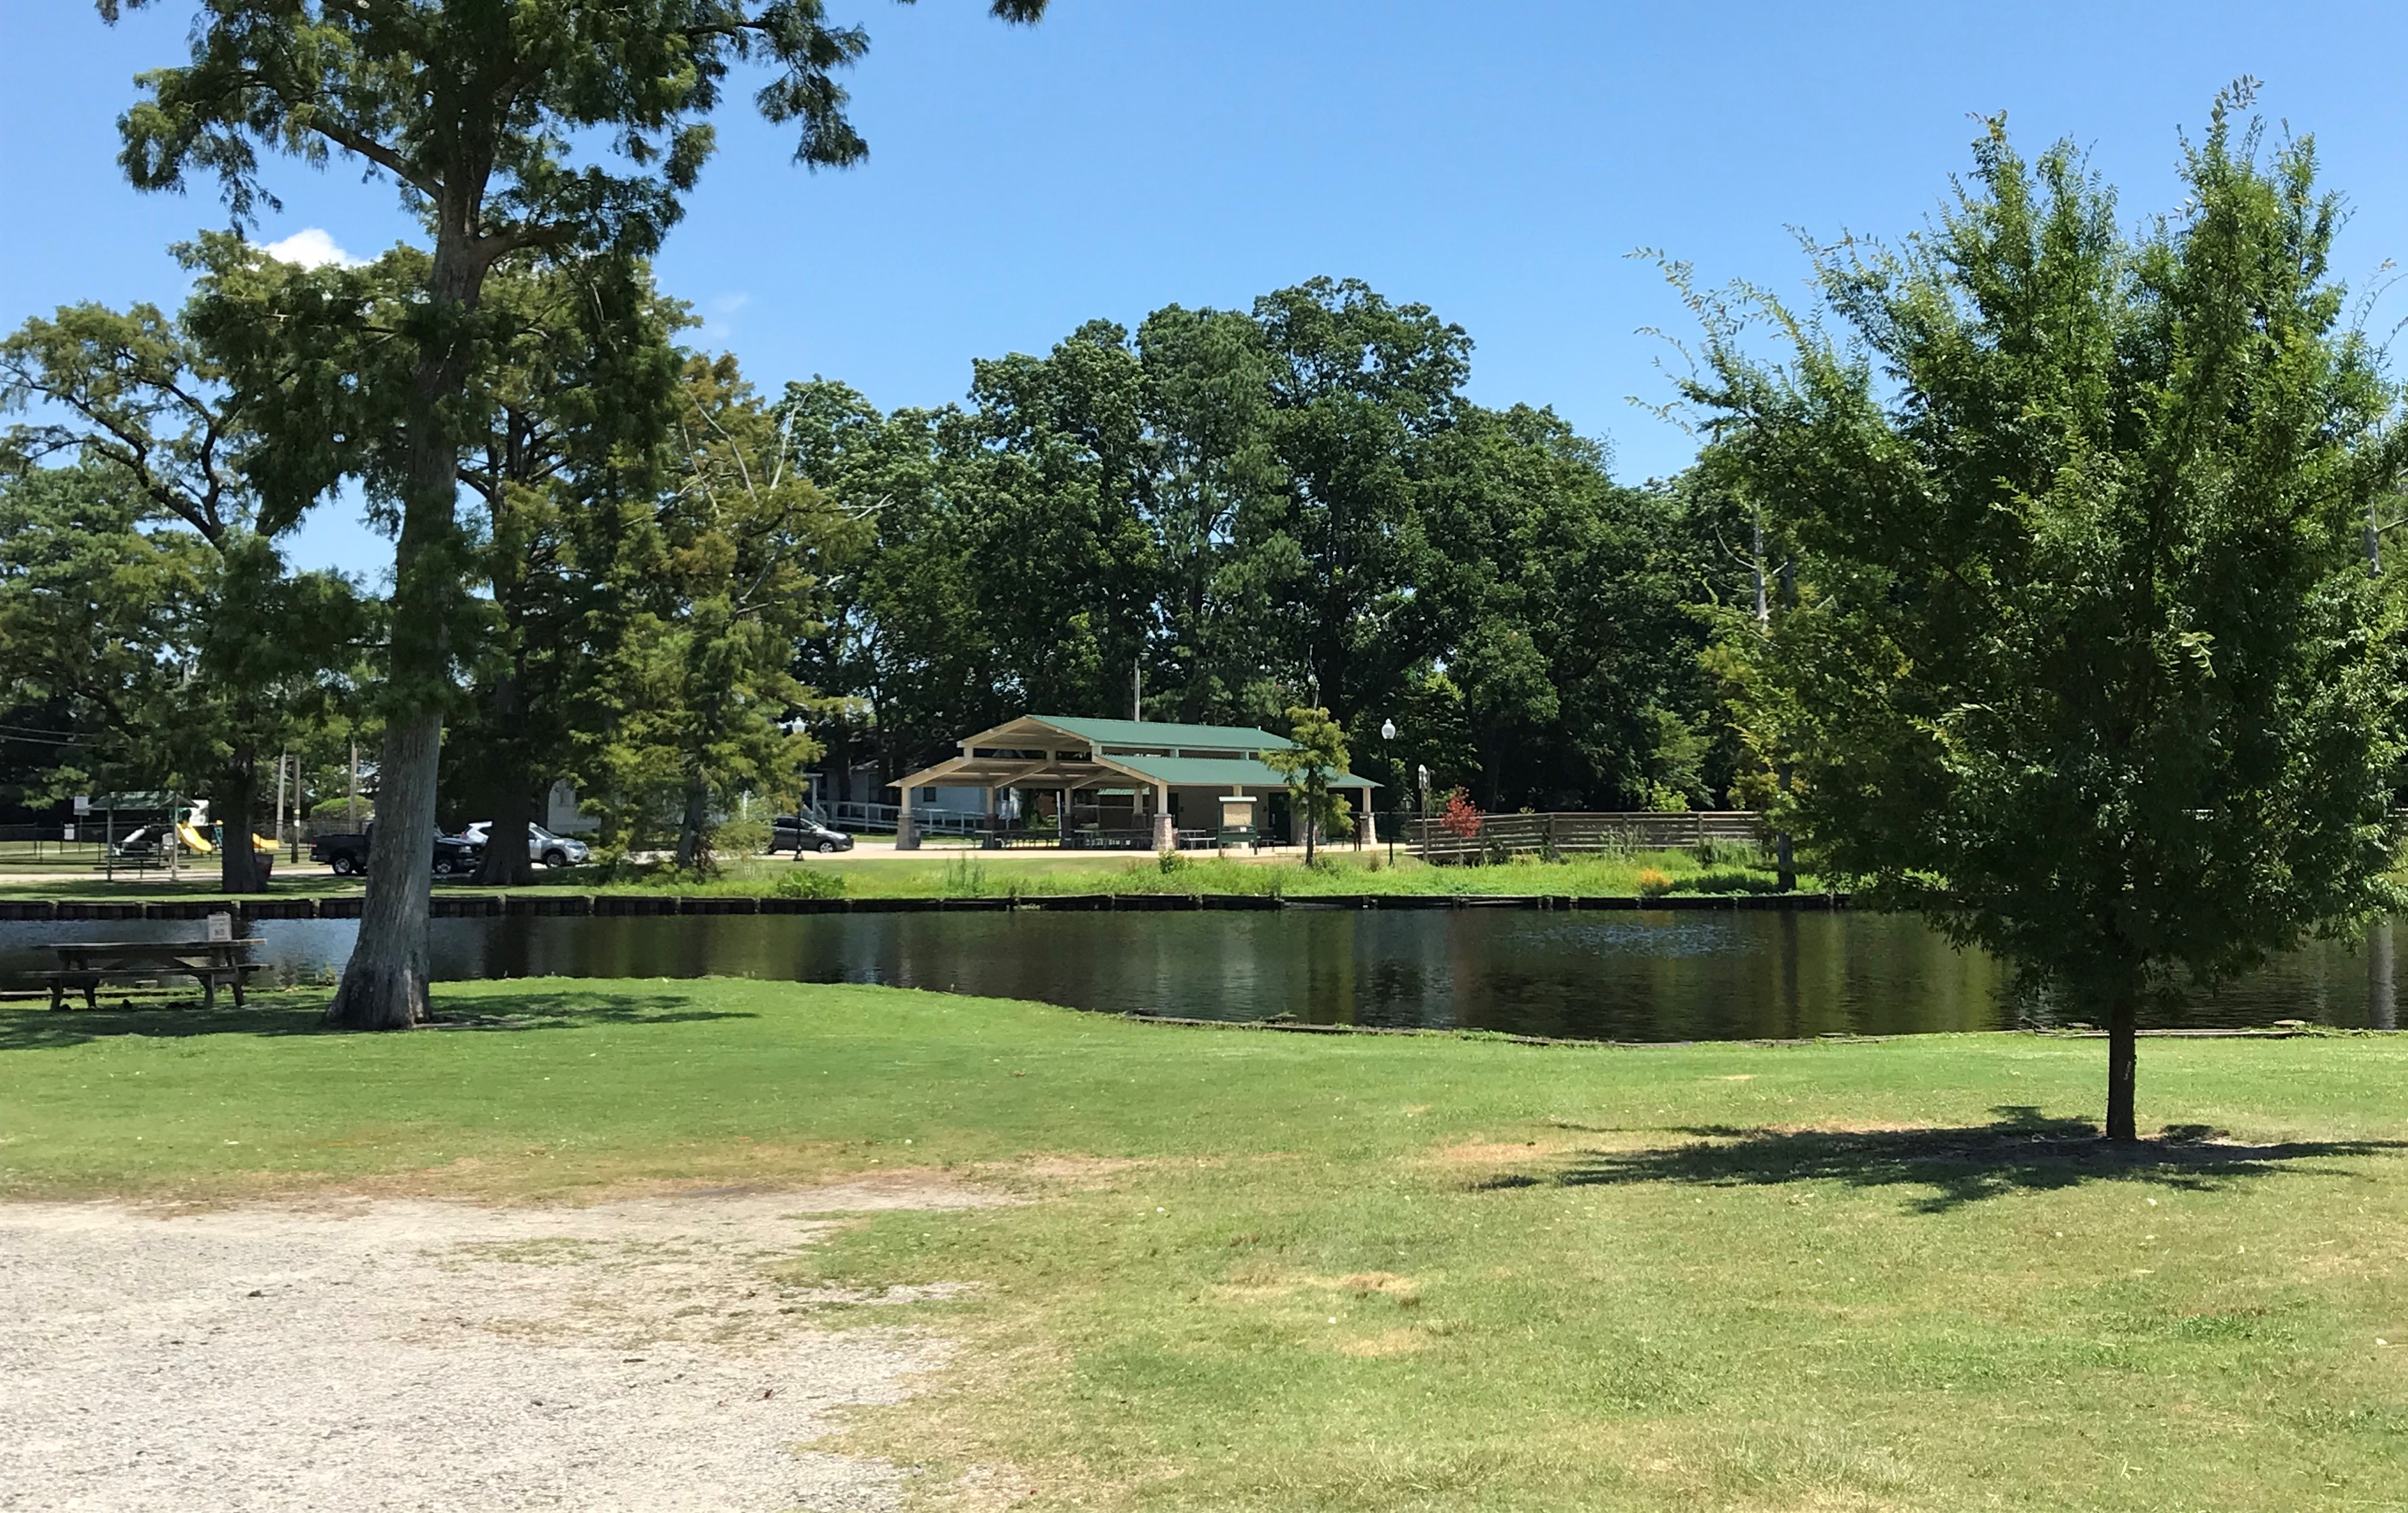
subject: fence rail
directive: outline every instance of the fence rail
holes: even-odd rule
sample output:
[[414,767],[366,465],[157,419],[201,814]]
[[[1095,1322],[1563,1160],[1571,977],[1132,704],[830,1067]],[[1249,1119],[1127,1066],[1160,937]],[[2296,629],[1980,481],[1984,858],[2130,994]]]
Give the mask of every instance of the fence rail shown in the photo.
[[[849,801],[831,801],[819,806],[812,814],[824,823],[849,832],[893,833],[898,829],[899,805]],[[912,812],[915,826],[922,834],[975,835],[984,833],[992,822],[986,816],[939,809],[915,808]]]
[[1437,816],[1409,818],[1400,829],[1413,854],[1434,862],[1454,863],[1500,860],[1518,855],[1565,855],[1695,846],[1712,843],[1759,843],[1769,839],[1758,813],[1750,811],[1689,811],[1483,814],[1469,834],[1456,832]]

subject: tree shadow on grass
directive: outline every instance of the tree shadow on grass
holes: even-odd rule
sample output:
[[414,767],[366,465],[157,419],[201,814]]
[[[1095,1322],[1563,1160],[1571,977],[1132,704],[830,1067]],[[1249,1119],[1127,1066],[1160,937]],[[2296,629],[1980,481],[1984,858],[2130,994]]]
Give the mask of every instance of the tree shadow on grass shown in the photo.
[[2020,1191],[2062,1189],[2098,1181],[2142,1182],[2185,1191],[2218,1190],[2248,1178],[2285,1174],[2347,1174],[2338,1169],[2304,1166],[2305,1161],[2408,1151],[2406,1141],[2305,1141],[2247,1145],[2204,1126],[2169,1126],[2161,1135],[2125,1145],[2105,1142],[2088,1120],[2049,1117],[2030,1106],[2000,1106],[1988,1126],[1845,1131],[1698,1127],[1682,1131],[1696,1138],[1688,1144],[1642,1150],[1577,1152],[1571,1165],[1544,1175],[1504,1174],[1475,1184],[1481,1188],[1617,1186],[1670,1182],[1728,1188],[1832,1181],[1855,1188],[1919,1187],[1931,1189],[1909,1210],[1934,1214]]
[[[116,1037],[134,1036],[165,1038],[232,1034],[271,1037],[358,1033],[327,1028],[321,1020],[326,1000],[322,994],[254,993],[252,1004],[242,1009],[155,1005],[52,1011],[41,1004],[0,1009],[0,1052],[62,1048]],[[656,1025],[756,1017],[754,1014],[699,1009],[686,997],[669,994],[594,993],[556,990],[447,1001],[437,992],[436,1016],[417,1032],[503,1032],[569,1030],[604,1025]]]

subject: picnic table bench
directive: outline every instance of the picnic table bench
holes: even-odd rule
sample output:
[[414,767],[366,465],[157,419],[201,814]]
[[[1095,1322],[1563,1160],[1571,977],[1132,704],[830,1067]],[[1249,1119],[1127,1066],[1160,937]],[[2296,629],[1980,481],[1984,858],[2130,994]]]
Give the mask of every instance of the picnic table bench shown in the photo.
[[138,973],[190,976],[202,987],[205,1007],[214,1008],[217,987],[222,983],[231,986],[236,1008],[242,1006],[245,975],[265,969],[265,964],[241,960],[242,949],[261,944],[255,937],[225,940],[51,943],[48,948],[59,957],[61,968],[41,974],[50,984],[51,1010],[63,1010],[67,990],[79,988],[88,1008],[96,1008],[96,991],[103,978]]

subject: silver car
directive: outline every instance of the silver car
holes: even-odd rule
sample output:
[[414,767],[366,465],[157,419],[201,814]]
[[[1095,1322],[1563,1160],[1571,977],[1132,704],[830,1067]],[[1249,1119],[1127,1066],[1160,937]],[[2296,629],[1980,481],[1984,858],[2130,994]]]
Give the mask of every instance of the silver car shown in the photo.
[[[583,864],[590,859],[590,849],[586,843],[573,838],[555,835],[540,826],[531,823],[527,826],[529,860],[552,868]],[[492,821],[480,821],[466,827],[462,834],[480,845],[485,845]]]

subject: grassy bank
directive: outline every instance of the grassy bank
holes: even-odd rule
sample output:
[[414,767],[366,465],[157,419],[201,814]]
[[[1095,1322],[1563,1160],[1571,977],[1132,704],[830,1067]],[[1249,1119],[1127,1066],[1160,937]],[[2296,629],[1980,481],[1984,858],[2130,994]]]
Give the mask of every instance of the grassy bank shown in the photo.
[[1146,1026],[1024,1004],[896,992],[726,982],[463,985],[444,991],[461,1027],[380,1038],[317,1033],[308,998],[215,1017],[0,1011],[0,1192],[210,1198],[338,1185],[507,1197],[590,1195],[649,1182],[794,1182],[904,1168],[1021,1191],[1026,1205],[872,1217],[796,1261],[796,1281],[978,1283],[967,1296],[895,1310],[968,1347],[932,1395],[860,1419],[846,1443],[928,1467],[916,1494],[937,1503],[970,1465],[1037,1509],[2259,1509],[2397,1507],[2408,1448],[2408,1042],[2376,1036],[2146,1044],[2144,1114],[2219,1131],[2109,1161],[2080,1139],[2101,1081],[2098,1044],[1999,1035],[1807,1045],[1536,1049],[1461,1037],[1326,1037]]
[[[1532,857],[1497,865],[1433,866],[1401,855],[1392,862],[1383,851],[1339,849],[1308,868],[1298,857],[1239,860],[1181,856],[1168,865],[1153,855],[1015,852],[1002,855],[960,848],[933,850],[910,857],[738,858],[725,863],[713,877],[695,877],[660,869],[617,873],[599,867],[538,872],[535,883],[511,894],[654,892],[868,898],[973,898],[1111,893],[1243,894],[1308,897],[1354,894],[1637,896],[1649,892],[1719,894],[1773,891],[1776,880],[1761,857],[1746,848],[1717,846],[1701,854],[1691,850],[1653,851],[1546,861]],[[108,884],[97,876],[67,883],[8,881],[0,873],[0,897],[203,897],[215,895],[214,874],[170,885],[163,878]],[[361,883],[304,864],[272,879],[268,897],[326,896],[358,891]],[[444,883],[446,893],[485,891],[462,883]],[[1799,886],[1813,891],[1820,882],[1807,875]]]

